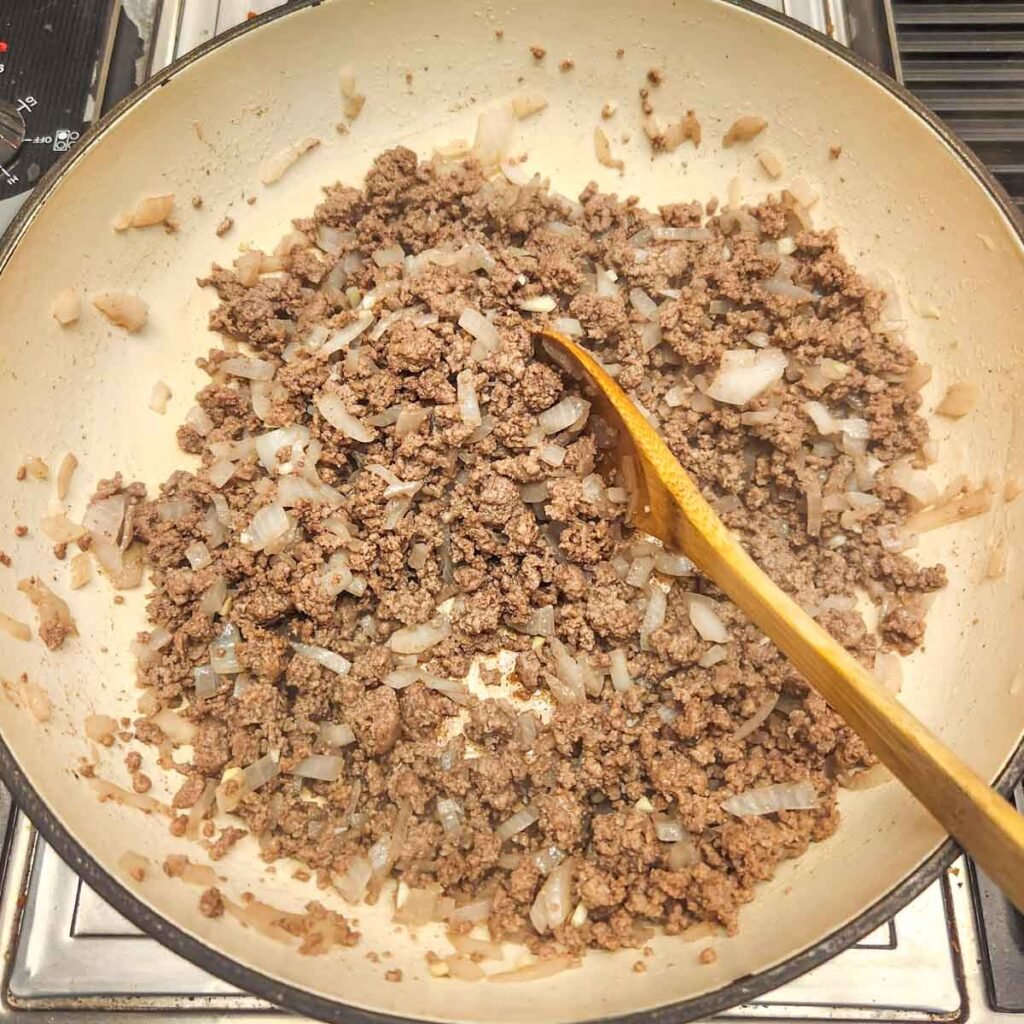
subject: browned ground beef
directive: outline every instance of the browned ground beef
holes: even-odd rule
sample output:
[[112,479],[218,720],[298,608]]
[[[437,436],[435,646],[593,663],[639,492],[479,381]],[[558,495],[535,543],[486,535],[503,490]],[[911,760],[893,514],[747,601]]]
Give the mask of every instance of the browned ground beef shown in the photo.
[[[923,638],[922,593],[944,585],[942,568],[923,570],[880,544],[879,528],[901,524],[909,509],[878,463],[917,455],[928,435],[916,393],[901,382],[916,358],[898,338],[879,330],[881,299],[840,256],[834,235],[803,230],[781,202],[708,216],[698,203],[677,204],[655,214],[590,187],[573,203],[538,183],[523,188],[486,178],[473,166],[433,167],[401,147],[379,157],[361,190],[332,185],[279,272],[244,287],[230,269],[215,268],[207,282],[221,297],[210,326],[226,338],[202,363],[212,380],[197,398],[213,426],[183,425],[179,441],[203,466],[174,474],[151,502],[132,491],[134,537],[145,544],[153,575],[148,614],[174,637],[139,674],[161,708],[181,708],[199,731],[175,807],[190,807],[209,782],[274,752],[281,770],[255,792],[246,792],[210,852],[222,857],[247,828],[269,860],[292,855],[335,882],[380,839],[408,825],[391,871],[414,889],[435,886],[458,904],[490,897],[489,926],[496,936],[519,937],[539,953],[641,945],[653,924],[674,933],[704,920],[735,930],[739,909],[778,865],[836,830],[836,776],[872,763],[861,741],[707,579],[655,573],[638,588],[622,578],[652,547],[628,526],[596,416],[543,438],[537,417],[575,391],[535,350],[534,328],[568,316],[579,320],[585,340],[656,421],[670,446],[758,561],[869,667],[883,644],[909,650]],[[270,555],[242,536],[256,512],[275,500],[281,477],[245,454],[220,492],[228,503],[226,538],[218,538],[209,475],[219,444],[301,424],[321,451],[306,479],[331,485],[330,501],[301,500],[288,510],[290,532]],[[555,664],[550,641],[513,629],[552,607],[555,635],[594,670],[583,700],[562,686],[546,723],[503,700],[480,700],[456,685],[475,656],[519,651],[515,678],[523,694],[551,695]],[[704,396],[725,351],[761,344],[783,350],[790,366],[783,381],[741,409]],[[818,794],[818,808],[737,819],[721,806],[728,796],[768,784],[807,780]],[[418,657],[423,678],[395,691],[383,679],[416,659],[394,654],[388,640],[398,628],[432,622],[451,598],[450,634]],[[552,859],[570,863],[572,919],[538,935],[528,916]],[[487,249],[481,268],[377,266],[369,256],[397,243],[407,256],[472,242]],[[240,674],[221,676],[216,694],[196,699],[193,674],[228,621],[238,627]],[[803,407],[810,399],[870,425],[868,450],[816,432]],[[351,304],[372,291],[376,322],[355,341],[356,355],[322,355],[323,338],[357,319]],[[730,639],[717,650],[690,625],[686,595],[693,590],[716,600]],[[275,370],[274,380],[254,385],[221,369],[240,341]],[[328,423],[313,402],[333,394],[375,437],[359,444]],[[495,352],[482,353],[456,321],[466,308],[488,312],[501,340]],[[421,486],[396,524],[376,465]],[[292,769],[313,752],[341,758],[337,781],[301,780]],[[635,287],[659,302],[660,344],[644,352],[645,317],[628,298]],[[665,623],[641,643],[639,632],[652,585],[669,588]],[[471,374],[484,420],[480,429],[461,421],[456,377]],[[324,562],[339,554],[355,578],[351,592],[331,597],[323,588]],[[353,666],[341,675],[294,651],[291,640],[341,653]],[[815,294],[811,302],[768,293],[760,282],[780,273]],[[854,479],[880,499],[866,516],[851,515],[843,495]],[[633,687],[618,693],[608,682],[609,652],[625,650]],[[882,610],[880,638],[851,606],[862,588]],[[318,738],[322,723],[348,724],[355,742],[332,749]],[[495,828],[525,807],[538,820],[504,843]],[[821,533],[808,537],[807,489],[823,494]],[[456,802],[462,825],[446,833],[436,810],[438,798]],[[706,227],[692,240],[658,240],[650,227]],[[201,597],[223,580],[230,596],[216,613],[200,608]],[[394,414],[412,406],[425,412],[420,423],[399,438]],[[519,303],[545,294],[558,302],[550,314],[521,312]],[[184,550],[198,541],[209,547],[211,564],[192,570]],[[595,293],[595,267],[616,272],[614,294]],[[667,820],[681,827],[679,843],[660,842],[656,828]],[[161,729],[144,717],[136,734],[159,744]],[[741,726],[770,705],[772,714],[747,736]],[[551,443],[565,451],[559,467],[540,457]],[[547,481],[547,497],[530,502],[522,490]],[[204,894],[204,914],[221,913],[219,893]],[[779,255],[781,237],[794,240],[792,254]],[[775,409],[768,423],[747,415]]]

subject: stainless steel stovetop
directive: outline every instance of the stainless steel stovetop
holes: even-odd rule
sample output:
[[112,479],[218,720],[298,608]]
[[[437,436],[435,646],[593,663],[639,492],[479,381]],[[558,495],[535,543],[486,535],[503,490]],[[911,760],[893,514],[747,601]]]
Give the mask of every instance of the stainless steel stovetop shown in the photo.
[[[0,952],[3,964],[0,1022],[149,1023],[187,1017],[196,1024],[245,1024],[259,1020],[297,1020],[203,972],[134,928],[87,887],[42,840],[0,788],[0,826],[4,826],[0,876]],[[4,0],[0,15],[0,103],[7,99],[26,124],[26,143],[14,160],[0,148],[0,231],[6,225],[42,171],[76,142],[80,129],[122,94],[179,55],[256,13],[278,6],[286,0],[67,0],[55,5],[36,0]],[[828,963],[763,998],[725,1014],[729,1020],[985,1022],[1023,1024],[1024,1009],[991,979],[992,964],[998,955],[1009,954],[1010,973],[1024,975],[1024,958],[1017,963],[1005,946],[1024,939],[1009,933],[1024,923],[1010,919],[1006,936],[995,935],[1000,905],[973,899],[967,864],[962,861],[887,924]],[[17,67],[4,36],[5,19],[22,24],[54,5],[63,8],[58,17],[80,18],[68,31],[86,38],[81,52],[87,96],[81,110],[46,98],[29,79],[12,79],[7,63]],[[836,38],[893,74],[901,73],[888,0],[761,0]],[[970,4],[903,4],[897,12],[912,6],[967,17]]]

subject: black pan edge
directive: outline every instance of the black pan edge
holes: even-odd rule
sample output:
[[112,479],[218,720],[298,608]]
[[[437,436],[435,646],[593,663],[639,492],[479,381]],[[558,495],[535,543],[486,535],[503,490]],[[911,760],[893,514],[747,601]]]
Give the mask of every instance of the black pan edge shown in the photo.
[[[335,1024],[409,1024],[410,1018],[360,1009],[275,980],[229,958],[175,926],[149,908],[83,848],[36,793],[1,735],[0,776],[19,806],[62,859],[120,914],[181,956],[232,985],[289,1010]],[[710,1017],[771,991],[826,961],[885,922],[931,884],[961,854],[958,846],[948,838],[934,853],[877,902],[813,946],[756,975],[746,976],[701,996],[662,1007],[597,1019],[602,1024],[676,1024]],[[257,17],[205,43],[162,70],[118,104],[89,129],[67,160],[54,166],[40,180],[30,200],[23,206],[0,240],[0,274],[5,267],[20,237],[48,196],[90,145],[139,100],[168,82],[174,74],[197,61],[217,47],[277,19],[319,6],[322,0],[294,0],[291,4]],[[788,17],[765,8],[754,0],[718,0],[787,28],[848,63],[882,87],[924,121],[961,160],[1006,217],[1024,247],[1024,218],[992,175],[950,129],[907,90],[851,51]],[[1024,771],[1024,742],[1020,743],[994,784],[1007,798]]]

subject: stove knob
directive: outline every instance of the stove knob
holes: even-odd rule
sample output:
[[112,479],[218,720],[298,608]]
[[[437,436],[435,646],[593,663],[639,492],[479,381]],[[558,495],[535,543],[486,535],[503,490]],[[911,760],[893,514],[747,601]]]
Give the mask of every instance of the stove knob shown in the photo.
[[0,101],[0,165],[7,163],[18,153],[25,139],[26,129],[25,122],[20,112],[14,104],[6,101]]

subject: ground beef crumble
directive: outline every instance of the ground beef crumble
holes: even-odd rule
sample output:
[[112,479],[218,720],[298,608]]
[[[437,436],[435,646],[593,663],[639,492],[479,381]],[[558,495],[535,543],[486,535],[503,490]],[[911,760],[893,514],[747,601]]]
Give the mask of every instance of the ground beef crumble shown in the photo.
[[[872,763],[859,739],[708,580],[659,560],[658,545],[627,526],[622,480],[604,453],[609,438],[596,416],[578,415],[550,435],[543,425],[575,390],[535,349],[533,330],[544,323],[578,331],[655,421],[669,445],[765,569],[869,666],[883,644],[907,651],[923,641],[925,594],[945,583],[941,567],[921,569],[885,542],[909,512],[903,492],[881,484],[881,462],[917,458],[927,434],[916,393],[902,384],[916,357],[879,323],[882,300],[844,261],[834,234],[805,231],[784,201],[738,211],[682,202],[653,213],[588,187],[574,203],[538,181],[518,187],[468,165],[422,163],[400,147],[378,157],[361,190],[335,184],[311,217],[293,223],[299,242],[252,285],[216,266],[205,282],[221,298],[209,325],[231,341],[199,362],[212,379],[178,440],[202,465],[173,475],[150,501],[115,479],[101,493],[131,495],[134,534],[152,570],[149,619],[173,635],[138,671],[155,707],[177,709],[197,726],[193,759],[173,803],[189,809],[211,781],[244,828],[222,826],[210,854],[219,857],[250,832],[268,861],[292,856],[347,893],[367,861],[458,906],[487,897],[492,934],[522,940],[540,955],[643,946],[655,924],[674,934],[708,921],[732,933],[758,882],[837,828],[836,777]],[[714,402],[704,393],[727,350],[781,349],[789,368],[779,384],[742,407]],[[806,781],[818,792],[818,808],[737,819],[721,806],[729,796],[767,784]],[[460,682],[474,658],[514,654],[513,684],[549,709],[528,713],[508,699],[483,699]],[[572,916],[539,933],[529,912],[559,862],[569,870]],[[818,434],[804,407],[809,400],[867,423],[867,443]],[[729,642],[713,645],[691,626],[687,608],[693,590],[715,601]],[[668,592],[664,624],[640,638],[652,586]],[[551,631],[582,664],[584,683],[572,689],[554,652]],[[881,634],[869,633],[853,599],[863,591],[880,609]],[[808,302],[766,290],[762,282],[782,274],[813,297]],[[212,685],[197,696],[195,671],[211,663],[211,643],[221,659]],[[610,685],[610,654],[623,651],[632,686]],[[158,746],[166,740],[150,715],[139,718],[135,735]],[[503,841],[497,827],[526,809],[529,825]],[[820,525],[808,531],[810,490],[825,496]],[[470,380],[480,412],[466,424],[460,407]],[[224,913],[219,891],[203,893],[203,914]],[[551,296],[551,313],[523,312],[523,301]],[[354,898],[379,895],[380,877],[358,883]],[[244,769],[277,765],[251,790]],[[855,482],[864,500],[855,510],[843,497]],[[655,226],[691,234],[664,240]],[[634,289],[659,304],[652,315]],[[759,727],[741,727],[768,707]]]

